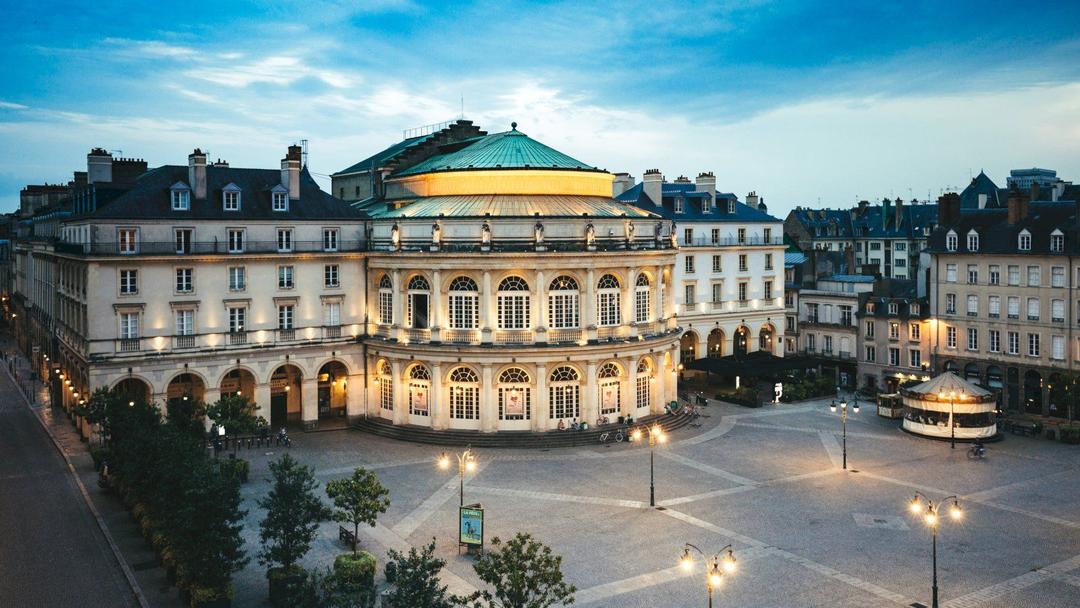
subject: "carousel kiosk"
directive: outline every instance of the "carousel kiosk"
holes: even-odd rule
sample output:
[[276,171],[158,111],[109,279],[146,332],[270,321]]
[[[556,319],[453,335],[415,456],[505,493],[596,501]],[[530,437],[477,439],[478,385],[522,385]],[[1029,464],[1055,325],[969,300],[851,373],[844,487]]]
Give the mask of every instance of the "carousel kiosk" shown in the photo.
[[996,398],[991,392],[967,381],[951,372],[947,372],[915,386],[900,389],[904,407],[903,429],[914,434],[943,439],[962,440],[987,439],[996,435]]

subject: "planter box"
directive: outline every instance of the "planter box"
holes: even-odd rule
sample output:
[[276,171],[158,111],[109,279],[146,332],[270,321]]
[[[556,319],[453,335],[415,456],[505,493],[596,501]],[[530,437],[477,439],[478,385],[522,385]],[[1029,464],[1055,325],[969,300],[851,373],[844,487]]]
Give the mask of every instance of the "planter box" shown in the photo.
[[289,608],[293,603],[292,596],[296,587],[303,582],[305,575],[302,569],[297,569],[291,572],[285,572],[278,569],[273,569],[267,572],[267,576],[269,584],[269,597],[271,605],[275,608]]

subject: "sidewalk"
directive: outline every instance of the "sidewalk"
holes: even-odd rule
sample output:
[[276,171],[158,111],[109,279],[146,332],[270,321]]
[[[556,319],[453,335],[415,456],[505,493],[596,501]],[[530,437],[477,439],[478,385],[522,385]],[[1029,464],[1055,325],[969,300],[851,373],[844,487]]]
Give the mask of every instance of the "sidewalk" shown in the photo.
[[176,589],[168,583],[164,569],[159,566],[156,555],[142,537],[138,528],[120,501],[100,488],[87,443],[83,441],[68,415],[60,407],[50,407],[47,387],[40,382],[30,382],[30,364],[22,354],[15,355],[14,345],[7,335],[0,338],[0,347],[9,359],[3,363],[13,370],[23,394],[31,395],[33,402],[32,409],[67,455],[95,507],[104,521],[114,541],[149,605],[155,608],[183,608]]

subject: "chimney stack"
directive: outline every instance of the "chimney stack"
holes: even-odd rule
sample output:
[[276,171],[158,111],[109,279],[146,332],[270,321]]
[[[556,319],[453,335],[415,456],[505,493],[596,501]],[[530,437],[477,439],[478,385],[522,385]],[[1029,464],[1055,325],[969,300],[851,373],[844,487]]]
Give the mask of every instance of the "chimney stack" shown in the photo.
[[700,172],[696,178],[694,192],[707,192],[710,196],[710,202],[715,201],[716,189],[716,180],[715,175],[711,172]]
[[207,197],[207,186],[206,155],[197,147],[189,157],[189,186],[193,192],[193,198],[197,200],[205,200]]
[[1007,206],[1007,220],[1009,225],[1014,225],[1027,218],[1029,209],[1029,199],[1015,187],[1009,191]]
[[288,148],[287,156],[281,161],[281,177],[282,185],[287,188],[290,200],[294,201],[300,199],[300,177],[302,149],[299,145],[291,145]]
[[752,191],[747,194],[746,199],[746,205],[751,208],[756,209],[758,206],[760,198],[756,193],[756,191]]
[[613,182],[613,196],[617,197],[635,186],[635,179],[630,174],[623,172],[615,174]]
[[1030,201],[1039,201],[1041,193],[1041,187],[1038,181],[1033,181],[1031,185],[1031,194]]
[[88,183],[109,183],[113,181],[112,172],[113,157],[111,153],[101,148],[93,148],[87,156],[87,179]]
[[662,206],[662,191],[663,177],[658,169],[648,169],[643,176],[643,191],[651,200],[658,207]]
[[960,220],[960,198],[958,193],[950,192],[939,197],[938,202],[938,225],[943,226],[951,226]]
[[894,223],[894,230],[900,230],[902,222],[903,215],[902,214],[903,207],[903,203],[902,199],[898,198],[895,200]]

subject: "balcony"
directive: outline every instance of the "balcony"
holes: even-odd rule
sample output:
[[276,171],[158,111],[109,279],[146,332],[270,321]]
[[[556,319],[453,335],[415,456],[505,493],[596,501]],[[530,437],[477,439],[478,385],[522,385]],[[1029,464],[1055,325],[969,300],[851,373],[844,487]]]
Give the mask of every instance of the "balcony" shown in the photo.
[[580,341],[582,337],[582,330],[578,328],[579,329],[550,329],[548,332],[548,339],[549,343],[576,343]]
[[323,335],[324,339],[336,339],[341,337],[341,325],[335,325],[333,326],[323,326]]
[[530,330],[520,329],[518,330],[497,330],[495,334],[495,342],[503,344],[528,344],[533,342],[533,332]]
[[772,246],[783,245],[783,241],[782,237],[772,237],[768,239],[758,236],[748,236],[741,240],[735,236],[729,236],[716,239],[709,237],[698,237],[688,240],[684,238],[679,240],[680,244],[685,247],[737,247],[760,246]]
[[419,342],[430,342],[430,329],[424,328],[408,328],[406,331],[406,335],[408,342],[412,343]]
[[479,331],[475,329],[447,329],[442,332],[442,341],[450,343],[471,344],[478,344],[480,341]]
[[718,311],[722,310],[724,306],[724,302],[720,301],[715,301],[711,303],[711,307],[713,311]]
[[247,344],[247,332],[241,331],[234,332],[229,332],[227,341],[230,346],[243,345]]
[[174,337],[174,348],[179,349],[186,349],[195,348],[197,344],[197,337],[194,335],[178,335]]
[[602,340],[615,338],[618,337],[620,326],[603,326],[597,328],[597,338]]
[[117,352],[137,352],[141,350],[141,338],[123,338],[118,341]]
[[295,329],[290,328],[288,329],[280,329],[276,330],[276,340],[280,342],[290,342],[296,340],[296,334]]
[[393,335],[393,331],[391,325],[379,325],[376,329],[376,336],[383,338],[390,339]]
[[[83,243],[56,242],[55,247],[58,253],[95,256],[177,256],[218,254],[227,255],[231,254],[276,253],[282,252],[277,240],[259,241],[246,241],[240,250],[230,249],[227,239],[193,242],[179,248],[175,241],[138,242],[134,247],[114,241]],[[322,240],[316,241],[293,241],[288,253],[339,252],[355,252],[365,250],[363,241],[341,241],[336,248],[326,249]]]

